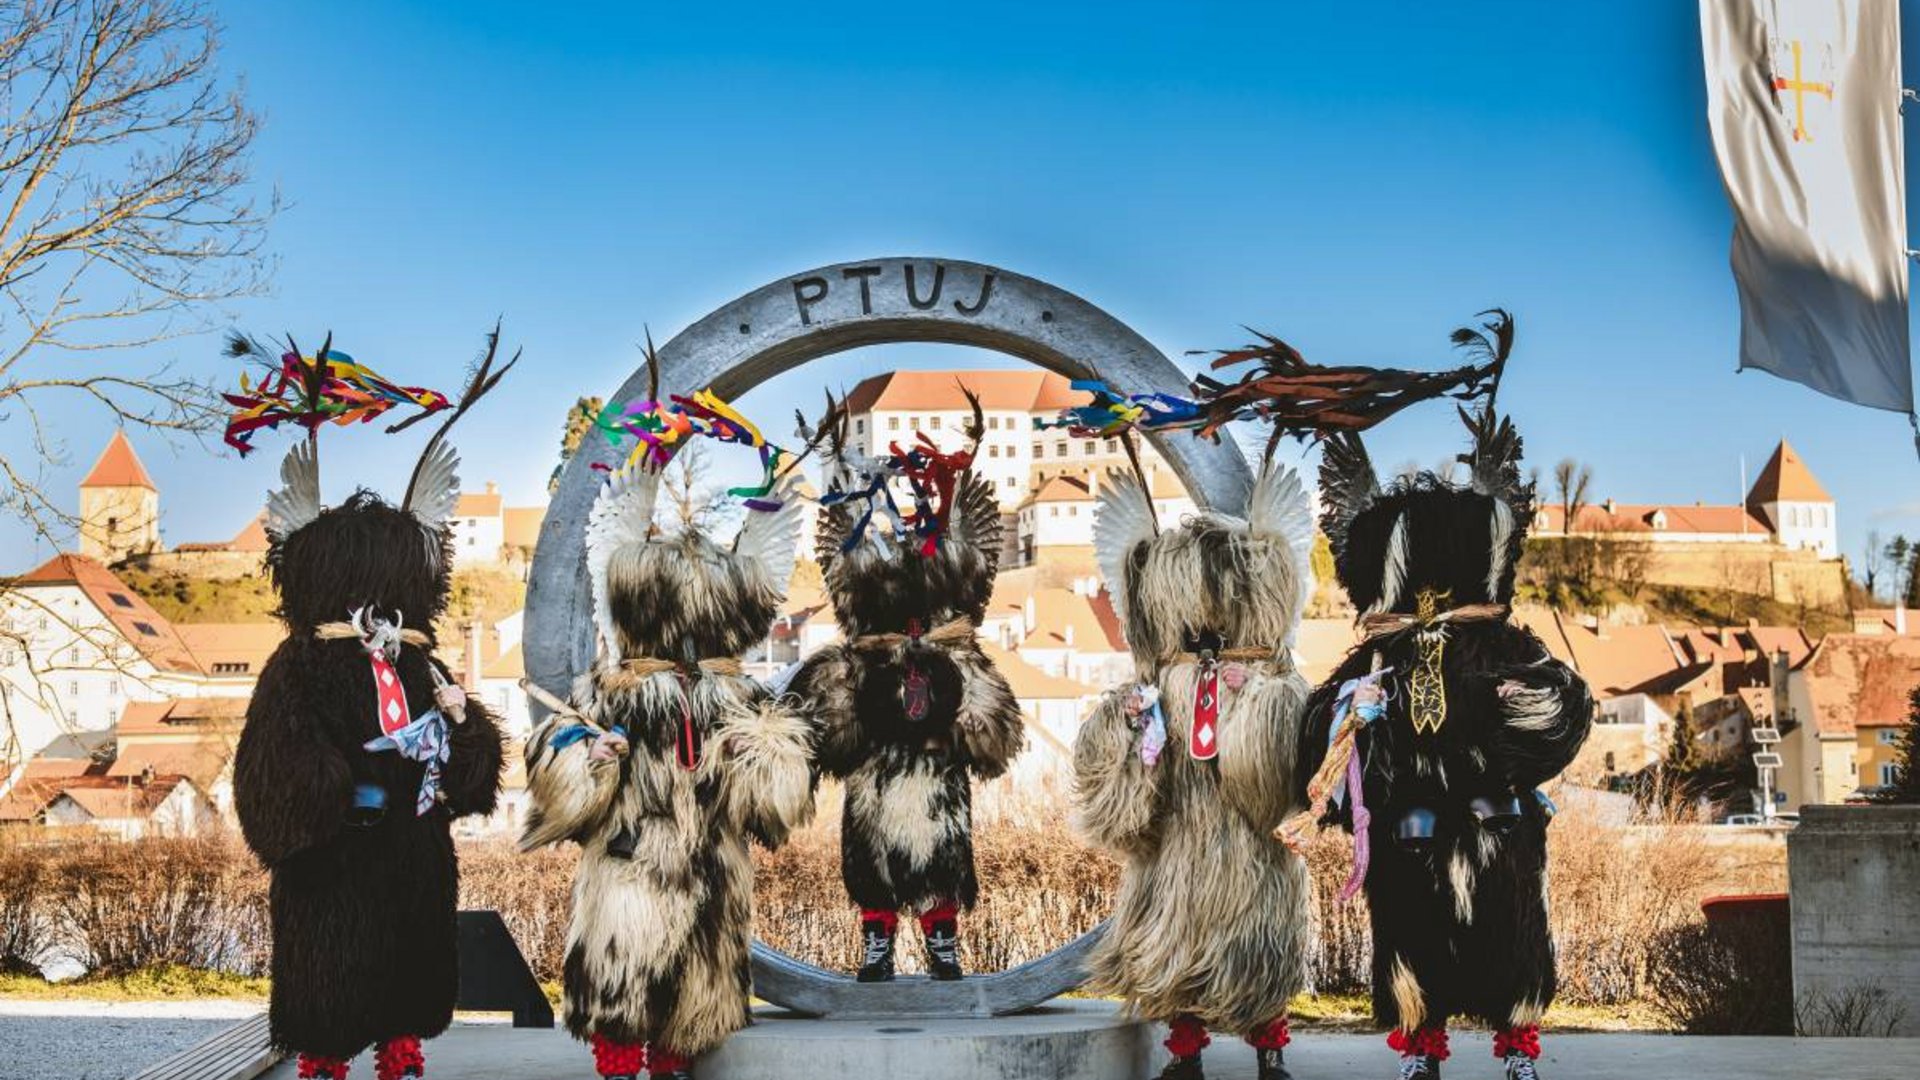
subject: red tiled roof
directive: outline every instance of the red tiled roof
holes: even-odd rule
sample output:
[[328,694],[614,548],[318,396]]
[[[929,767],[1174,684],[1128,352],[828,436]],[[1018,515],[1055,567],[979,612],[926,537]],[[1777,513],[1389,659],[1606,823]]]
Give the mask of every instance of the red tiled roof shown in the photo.
[[962,386],[977,394],[985,411],[1048,412],[1086,403],[1087,395],[1071,390],[1070,380],[1048,371],[1011,369],[978,371],[896,371],[868,378],[855,386],[848,396],[848,412],[857,414],[880,410],[922,409],[940,411],[963,411],[969,408]]
[[1832,498],[1815,477],[1795,450],[1783,438],[1761,472],[1748,495],[1748,504],[1755,507],[1772,502],[1833,502]]
[[79,486],[83,488],[98,487],[141,487],[153,490],[158,490],[123,432],[118,429]]
[[182,623],[174,629],[206,673],[219,675],[258,675],[268,659],[286,637],[284,625],[277,623]]
[[203,733],[238,729],[244,721],[249,698],[233,697],[177,698],[151,702],[129,702],[123,709],[116,728],[124,750],[127,739],[143,736]]
[[1807,681],[1817,729],[1821,735],[1849,735],[1858,727],[1896,727],[1908,722],[1910,693],[1920,684],[1920,640],[1910,636],[1828,634],[1799,668]]
[[268,551],[269,542],[265,528],[265,512],[254,517],[238,534],[228,541],[192,542],[177,544],[176,550],[184,552],[229,552],[258,554]]
[[501,517],[504,499],[496,492],[462,493],[459,497],[453,516],[463,518]]
[[[1745,533],[1760,537],[1772,535],[1770,527],[1744,507],[1723,505],[1623,504],[1613,503],[1610,510],[1605,504],[1590,504],[1580,507],[1574,517],[1573,534],[1640,533],[1731,535]],[[1539,507],[1540,521],[1535,530],[1536,535],[1552,537],[1564,533],[1565,507],[1549,504]],[[1656,515],[1664,515],[1665,528],[1655,530]]]
[[65,554],[54,557],[15,581],[15,587],[74,585],[78,587],[110,621],[117,631],[151,663],[161,670],[198,673],[202,670],[173,626],[106,567],[87,556]]
[[143,784],[126,779],[110,778],[90,778],[85,782],[65,785],[55,798],[64,797],[70,799],[94,818],[111,820],[146,817],[152,814],[181,783],[191,783],[185,776],[156,776]]
[[998,644],[988,641],[981,641],[981,648],[996,669],[1007,681],[1017,699],[1037,700],[1042,699],[1077,699],[1097,695],[1097,690],[1074,680],[1049,674],[1027,662],[1015,653],[1001,649]]

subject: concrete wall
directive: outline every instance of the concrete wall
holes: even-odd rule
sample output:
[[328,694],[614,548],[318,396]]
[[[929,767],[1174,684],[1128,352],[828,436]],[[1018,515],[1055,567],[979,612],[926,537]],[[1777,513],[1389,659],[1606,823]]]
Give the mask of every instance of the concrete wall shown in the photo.
[[[1789,835],[1788,853],[1792,930],[1792,963],[1796,1009],[1809,1034],[1873,1034],[1920,1035],[1920,806],[1816,806],[1803,807],[1801,824]],[[1895,1024],[1889,1033],[1885,1023],[1869,1024],[1864,1031],[1834,1031],[1823,1021],[1834,1004],[1875,994],[1884,995],[1870,1011]]]

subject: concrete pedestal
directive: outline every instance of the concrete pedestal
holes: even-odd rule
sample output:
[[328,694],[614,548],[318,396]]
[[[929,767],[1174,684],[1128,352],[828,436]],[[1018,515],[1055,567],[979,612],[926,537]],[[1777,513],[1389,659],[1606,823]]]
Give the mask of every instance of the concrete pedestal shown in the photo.
[[1112,1080],[1149,1075],[1148,1063],[1152,1047],[1149,1025],[1123,1020],[1112,1002],[1060,1000],[1026,1014],[986,1019],[807,1020],[776,1012],[758,1012],[755,1024],[734,1036],[699,1065],[699,1075],[730,1080],[791,1080],[795,1076],[915,1078],[1000,1078],[1004,1080]]
[[1799,1025],[1806,1035],[1920,1035],[1920,806],[1807,806],[1788,840],[1794,998]]

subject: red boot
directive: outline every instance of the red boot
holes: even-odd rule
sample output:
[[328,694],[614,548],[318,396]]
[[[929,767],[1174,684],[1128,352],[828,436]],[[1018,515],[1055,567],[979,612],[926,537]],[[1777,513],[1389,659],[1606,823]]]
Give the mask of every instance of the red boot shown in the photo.
[[1398,1029],[1389,1032],[1387,1039],[1389,1046],[1401,1054],[1401,1080],[1440,1080],[1440,1064],[1450,1056],[1447,1031],[1441,1026],[1427,1026],[1408,1032]]
[[346,1080],[349,1068],[348,1060],[303,1053],[298,1056],[297,1073],[300,1080]]
[[376,1080],[403,1080],[408,1077],[417,1080],[424,1076],[424,1060],[420,1040],[413,1036],[402,1036],[387,1041],[376,1050],[375,1058]]

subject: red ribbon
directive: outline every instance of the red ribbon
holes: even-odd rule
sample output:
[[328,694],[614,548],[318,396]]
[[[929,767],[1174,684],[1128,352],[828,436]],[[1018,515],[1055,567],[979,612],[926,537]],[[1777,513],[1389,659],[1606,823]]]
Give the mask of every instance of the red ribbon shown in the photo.
[[922,538],[921,553],[924,557],[933,555],[946,532],[951,512],[954,491],[960,474],[970,467],[973,455],[971,450],[944,452],[924,433],[918,433],[918,444],[911,452],[903,451],[897,442],[889,445],[894,463],[912,486],[916,495],[916,511],[907,520]]
[[698,770],[703,747],[701,734],[695,724],[691,709],[690,689],[686,675],[680,674],[678,678],[681,690],[683,711],[682,728],[676,749],[677,760],[683,769],[690,772]]

